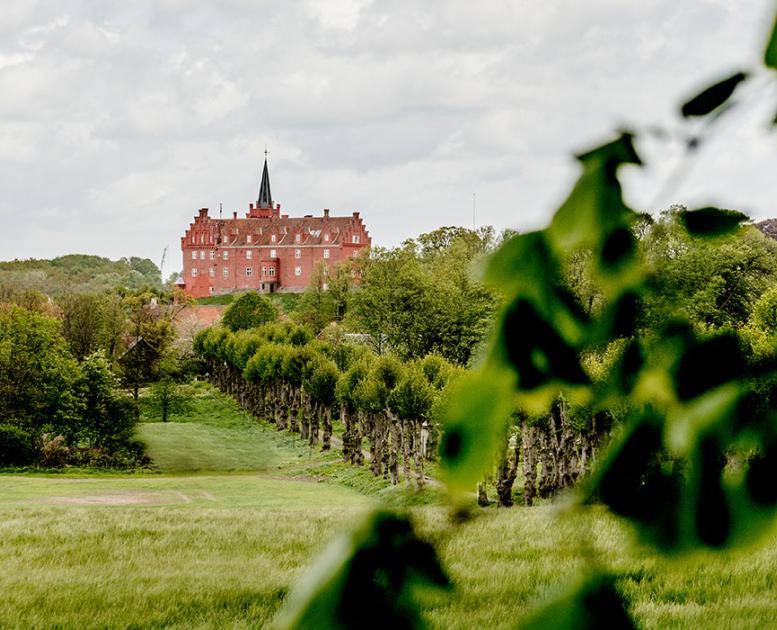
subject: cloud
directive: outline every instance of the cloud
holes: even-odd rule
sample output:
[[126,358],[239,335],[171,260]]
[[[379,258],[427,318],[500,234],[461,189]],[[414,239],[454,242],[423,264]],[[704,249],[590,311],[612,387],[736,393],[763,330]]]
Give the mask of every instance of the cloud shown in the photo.
[[[675,105],[705,81],[757,60],[772,6],[765,0],[626,3],[614,0],[522,2],[509,1],[422,3],[406,0],[269,1],[227,0],[207,6],[190,0],[74,1],[65,13],[54,3],[6,0],[0,19],[0,247],[3,258],[46,257],[78,251],[115,257],[137,255],[159,259],[166,245],[175,267],[180,236],[200,206],[242,211],[256,195],[263,152],[268,146],[274,195],[290,213],[361,211],[376,242],[387,246],[443,224],[472,224],[472,194],[476,192],[477,222],[528,229],[542,225],[570,186],[577,170],[571,154],[606,138],[619,126],[676,125]],[[705,150],[687,180],[665,200],[655,198],[679,157],[679,146],[644,139],[639,146],[651,157],[651,168],[626,174],[629,198],[640,207],[719,197],[760,217],[774,215],[775,184],[767,168],[776,147],[763,128],[771,112],[745,107]]]

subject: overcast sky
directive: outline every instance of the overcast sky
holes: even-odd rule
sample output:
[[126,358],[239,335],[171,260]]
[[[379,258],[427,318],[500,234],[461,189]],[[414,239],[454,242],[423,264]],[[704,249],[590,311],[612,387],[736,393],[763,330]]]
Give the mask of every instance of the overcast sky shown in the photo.
[[[542,226],[572,184],[577,170],[571,154],[607,139],[615,128],[677,123],[673,113],[681,100],[708,81],[757,62],[774,4],[764,0],[653,0],[641,3],[618,0],[447,0],[441,3],[412,0],[221,0],[209,4],[183,0],[2,0],[0,15],[0,259],[48,257],[69,253],[149,257],[158,264],[165,246],[169,246],[165,275],[181,266],[179,239],[199,207],[244,212],[257,195],[264,150],[268,147],[273,196],[289,214],[361,212],[376,244],[390,245],[442,225],[471,225],[474,192],[477,224],[526,229]],[[696,205],[712,200],[760,218],[777,216],[776,136],[765,131],[772,113],[768,88],[733,112],[681,185],[661,197],[662,182],[678,161],[677,143],[650,141],[640,145],[653,166],[627,174],[628,197],[640,209],[654,210],[675,202]]]

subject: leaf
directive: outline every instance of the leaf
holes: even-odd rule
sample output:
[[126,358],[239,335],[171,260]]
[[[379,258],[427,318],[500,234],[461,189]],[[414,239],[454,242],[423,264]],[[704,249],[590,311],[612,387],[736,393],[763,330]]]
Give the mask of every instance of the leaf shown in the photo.
[[735,231],[743,222],[750,221],[748,216],[738,211],[722,209],[711,207],[706,207],[693,210],[683,210],[678,213],[680,222],[690,234],[701,236],[717,236]]
[[351,534],[339,538],[331,544],[294,587],[286,604],[279,613],[275,624],[281,628],[309,629],[328,628],[362,628],[373,623],[382,627],[413,628],[423,627],[419,607],[415,599],[415,591],[422,586],[447,588],[450,584],[433,547],[416,535],[410,522],[405,518],[388,512],[378,511],[368,516]]
[[617,177],[617,169],[624,164],[642,164],[633,145],[633,135],[624,132],[618,139],[577,156],[583,167],[583,172],[567,198],[555,214],[548,231],[548,238],[558,252],[567,252],[577,248],[594,246],[621,228],[628,227],[636,215],[623,201],[621,187]]
[[775,16],[771,32],[764,54],[764,62],[766,66],[777,70],[777,16]]
[[684,117],[698,117],[707,115],[725,103],[731,96],[739,84],[748,78],[747,74],[743,72],[738,72],[733,75],[708,87],[682,105],[681,112]]
[[629,614],[623,598],[616,588],[612,576],[596,574],[588,578],[583,583],[545,605],[520,627],[527,628],[563,630],[567,629],[582,630],[605,628],[616,630],[629,630],[636,627]]
[[503,427],[510,418],[513,382],[508,373],[487,368],[476,372],[467,373],[454,384],[445,408],[443,434],[440,447],[442,478],[454,494],[470,491],[492,465],[497,443]]

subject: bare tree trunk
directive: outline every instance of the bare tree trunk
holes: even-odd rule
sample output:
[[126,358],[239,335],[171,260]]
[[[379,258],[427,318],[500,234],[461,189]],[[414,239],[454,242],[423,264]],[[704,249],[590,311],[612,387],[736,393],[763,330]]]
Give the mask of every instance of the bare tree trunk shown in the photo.
[[332,422],[332,412],[331,407],[326,407],[323,411],[322,415],[323,421],[323,428],[322,451],[331,450]]
[[487,507],[490,503],[486,491],[485,483],[481,481],[477,486],[477,499],[479,507]]
[[401,433],[398,419],[387,411],[388,427],[390,431],[390,446],[388,450],[388,468],[390,475],[392,485],[396,485],[399,481],[398,464],[399,450],[401,442]]
[[496,489],[500,506],[509,507],[513,505],[512,494],[512,490],[517,474],[519,459],[519,453],[520,447],[517,434],[513,433],[508,436],[506,448],[500,452],[500,458],[497,467]]
[[522,424],[522,447],[524,459],[524,501],[527,506],[531,506],[536,496],[536,465],[534,441],[535,428],[524,422]]
[[403,474],[405,478],[405,483],[409,485],[411,482],[411,470],[410,466],[411,460],[411,449],[413,446],[413,429],[414,421],[409,420],[402,421],[400,429],[402,453],[402,464]]

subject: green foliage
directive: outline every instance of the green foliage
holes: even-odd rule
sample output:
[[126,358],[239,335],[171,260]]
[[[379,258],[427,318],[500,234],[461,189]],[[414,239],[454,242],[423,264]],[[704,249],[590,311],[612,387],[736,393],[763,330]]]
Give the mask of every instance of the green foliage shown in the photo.
[[25,466],[33,463],[37,455],[33,437],[30,433],[17,426],[10,424],[0,424],[0,467],[13,466]]
[[126,258],[114,261],[102,257],[78,254],[59,257],[49,260],[39,260],[33,259],[0,263],[0,287],[10,287],[18,290],[33,289],[54,297],[67,293],[98,293],[120,287],[134,292],[145,287],[161,288],[161,277],[159,271],[152,261],[136,257]]
[[745,72],[737,72],[731,76],[719,81],[708,87],[682,105],[681,112],[684,117],[696,117],[705,116],[711,113],[727,102],[739,85],[749,77]]
[[408,519],[386,512],[375,512],[349,535],[333,543],[291,595],[290,600],[278,623],[281,628],[362,628],[368,625],[402,628],[422,628],[415,592],[424,587],[448,587],[449,580],[442,568],[433,547],[418,537]]
[[235,331],[255,328],[265,323],[274,321],[277,317],[277,311],[269,299],[256,292],[249,292],[236,299],[225,312],[222,319],[222,324],[230,330]]

